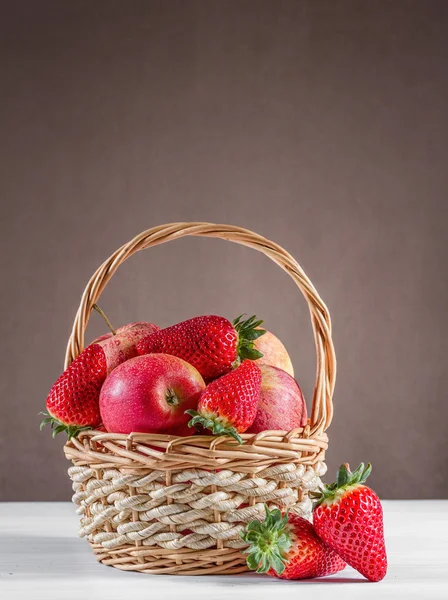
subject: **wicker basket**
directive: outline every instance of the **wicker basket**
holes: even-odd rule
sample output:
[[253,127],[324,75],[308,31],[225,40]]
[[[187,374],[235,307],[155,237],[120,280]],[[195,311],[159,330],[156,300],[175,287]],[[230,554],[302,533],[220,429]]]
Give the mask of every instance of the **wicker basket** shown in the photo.
[[76,316],[66,355],[66,367],[82,351],[85,331],[93,305],[119,266],[137,251],[185,236],[201,236],[219,238],[242,244],[263,252],[289,274],[301,290],[309,305],[317,354],[317,373],[310,419],[306,427],[288,431],[267,431],[257,434],[243,434],[243,444],[239,445],[229,437],[196,436],[183,438],[174,436],[138,433],[127,435],[85,431],[65,444],[65,455],[73,464],[69,471],[75,493],[73,499],[81,519],[80,536],[87,537],[98,561],[121,569],[157,574],[162,573],[192,575],[209,574],[235,574],[247,570],[240,533],[247,522],[263,516],[263,504],[288,508],[307,517],[311,514],[309,491],[317,488],[326,469],[324,461],[328,440],[325,431],[332,420],[332,399],[336,370],[329,313],[309,279],[291,255],[276,244],[248,230],[233,226],[204,223],[174,223],[148,229],[120,248],[100,266],[87,285]]

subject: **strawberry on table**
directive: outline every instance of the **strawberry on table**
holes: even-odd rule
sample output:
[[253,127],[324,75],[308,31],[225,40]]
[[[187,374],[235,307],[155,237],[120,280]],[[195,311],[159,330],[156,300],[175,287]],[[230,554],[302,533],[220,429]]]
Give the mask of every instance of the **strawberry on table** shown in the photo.
[[264,356],[254,346],[254,341],[264,334],[265,330],[259,328],[263,321],[259,320],[254,316],[244,321],[242,315],[232,322],[220,316],[210,315],[195,317],[151,334],[143,339],[137,346],[139,354],[159,353],[172,354],[192,364],[200,373],[206,381],[210,381],[229,372],[240,364],[241,360],[248,359],[256,360]]
[[242,536],[243,540],[250,544],[249,548],[245,551],[248,555],[247,564],[250,569],[275,577],[292,580],[319,577],[333,574],[344,569],[346,565],[340,556],[318,537],[311,523],[297,514],[291,513],[283,515],[278,508],[271,511],[265,504],[266,515],[265,522],[253,521],[248,524]]
[[241,444],[242,440],[239,434],[245,432],[253,423],[256,415],[261,388],[261,370],[253,361],[245,360],[233,371],[210,383],[202,393],[199,399],[197,411],[191,410],[186,411],[192,418],[188,426],[199,426],[211,430],[214,435],[228,435],[233,437]]
[[101,421],[99,406],[99,396],[102,385],[110,372],[120,364],[137,355],[136,344],[145,336],[157,330],[157,326],[147,322],[131,323],[114,331],[103,312],[95,304],[94,308],[102,314],[111,329],[111,333],[99,338],[85,349],[60,376],[52,387],[47,398],[46,405],[47,411],[41,425],[51,424],[53,436],[65,430],[69,439],[84,429],[88,429],[98,426]]
[[339,468],[337,482],[327,486],[318,494],[313,494],[317,501],[314,511],[313,521],[317,534],[350,565],[371,581],[380,581],[387,573],[387,559],[385,546],[382,507],[378,496],[368,487],[364,484],[371,471],[371,465],[364,466],[362,462],[357,469],[352,473],[346,463]]

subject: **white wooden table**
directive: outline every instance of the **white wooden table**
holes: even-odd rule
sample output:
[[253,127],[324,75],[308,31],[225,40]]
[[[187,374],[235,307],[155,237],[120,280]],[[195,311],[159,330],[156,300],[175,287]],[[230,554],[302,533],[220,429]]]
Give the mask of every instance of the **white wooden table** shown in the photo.
[[330,596],[332,600],[356,598],[377,598],[383,600],[391,598],[415,598],[421,600],[448,599],[448,501],[384,501],[385,523],[390,572],[382,582],[373,584],[366,581],[350,568],[333,577],[299,582],[286,582],[260,575],[191,577],[162,575],[154,576],[122,571],[96,563],[85,540],[77,538],[77,518],[71,503],[0,503],[0,599],[5,600],[92,600],[109,599],[155,600],[231,599],[284,600],[310,597],[314,600]]

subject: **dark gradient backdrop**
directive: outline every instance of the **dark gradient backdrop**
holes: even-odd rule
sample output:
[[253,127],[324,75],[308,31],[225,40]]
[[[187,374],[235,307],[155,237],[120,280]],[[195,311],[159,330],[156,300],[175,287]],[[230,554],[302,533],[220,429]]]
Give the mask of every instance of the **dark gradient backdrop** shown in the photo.
[[[431,0],[295,1],[83,1],[0,1],[0,54],[1,343],[0,500],[68,500],[71,494],[60,440],[52,441],[49,430],[39,433],[37,412],[43,408],[47,391],[62,368],[65,345],[82,290],[91,273],[116,247],[149,226],[176,220],[207,220],[248,226],[282,244],[300,261],[332,312],[339,370],[328,458],[331,476],[340,462],[373,461],[372,484],[384,498],[448,497],[447,451],[447,210],[448,2]],[[257,312],[290,349],[298,379],[310,399],[315,369],[312,333],[306,305],[290,279],[263,255],[220,241],[187,239],[134,256],[117,274],[100,302],[115,324],[146,319],[164,326],[199,313],[216,312],[232,317],[243,312]],[[95,317],[88,338],[103,330]]]

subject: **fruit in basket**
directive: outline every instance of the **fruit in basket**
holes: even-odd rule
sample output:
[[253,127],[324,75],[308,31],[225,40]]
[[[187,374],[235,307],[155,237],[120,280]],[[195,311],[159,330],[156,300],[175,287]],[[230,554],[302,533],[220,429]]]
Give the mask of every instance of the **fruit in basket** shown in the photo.
[[104,351],[99,344],[92,344],[86,348],[60,376],[51,389],[46,402],[47,413],[43,413],[45,417],[41,424],[41,428],[50,423],[53,430],[53,436],[65,430],[69,439],[84,429],[89,429],[96,426],[100,423],[99,402],[99,393],[107,374],[107,365]]
[[108,318],[98,305],[94,303],[93,308],[102,316],[110,330],[111,331],[95,339],[91,344],[99,344],[104,350],[106,361],[107,375],[117,366],[123,362],[138,355],[137,348],[137,344],[147,336],[159,330],[159,327],[149,322],[133,322],[114,330]]
[[107,378],[101,390],[99,404],[102,421],[108,432],[128,434],[132,432],[153,433],[167,433],[175,435],[185,435],[194,433],[188,426],[188,415],[184,414],[187,409],[196,409],[200,394],[206,387],[201,375],[192,365],[177,357],[166,354],[152,354],[132,358],[116,368]]
[[239,434],[245,432],[252,424],[255,418],[261,389],[261,372],[258,366],[251,360],[245,360],[233,371],[210,383],[200,397],[197,410],[188,410],[187,413],[191,416],[190,427],[200,427],[211,430],[214,435],[230,435],[242,444],[242,440]]
[[253,521],[248,524],[242,536],[243,540],[250,544],[249,548],[244,551],[248,554],[247,564],[250,569],[262,573],[266,573],[271,576],[289,580],[306,579],[334,574],[344,569],[346,565],[342,558],[317,536],[312,524],[301,516],[291,513],[283,515],[278,508],[270,511],[265,504],[266,515],[265,522]]
[[142,340],[137,346],[139,354],[162,353],[171,354],[185,360],[198,369],[206,382],[210,381],[229,372],[239,364],[244,359],[250,359],[255,360],[262,357],[262,353],[255,349],[254,342],[266,332],[258,327],[263,323],[254,316],[246,320],[241,316],[236,319],[232,323],[223,317],[213,315],[196,317],[151,334]]
[[352,474],[347,464],[342,465],[338,472],[337,481],[330,485],[326,485],[320,493],[314,493],[313,497],[317,500],[313,515],[313,521],[317,534],[350,565],[371,581],[381,581],[387,573],[387,559],[385,546],[382,507],[378,496],[364,484],[371,471],[371,465],[364,466],[363,462]]
[[145,322],[133,323],[124,326],[114,331],[103,312],[95,305],[96,309],[104,316],[112,332],[99,338],[85,349],[60,376],[52,387],[46,401],[47,412],[43,413],[45,417],[40,427],[50,423],[53,430],[53,436],[63,431],[67,433],[69,439],[80,431],[98,426],[101,421],[99,407],[99,395],[101,387],[109,373],[120,364],[132,357],[137,355],[136,344],[145,336],[157,330],[158,326]]
[[267,430],[278,430],[289,431],[298,427],[304,427],[307,422],[307,408],[301,390],[294,378],[284,371],[276,367],[265,365],[259,365],[262,376],[260,396],[255,420],[249,428],[247,433],[257,433]]
[[293,377],[294,377],[294,371],[291,359],[283,343],[272,333],[269,330],[264,335],[255,340],[254,345],[255,349],[262,353],[263,356],[257,360],[257,364],[262,365],[270,365],[281,369]]

